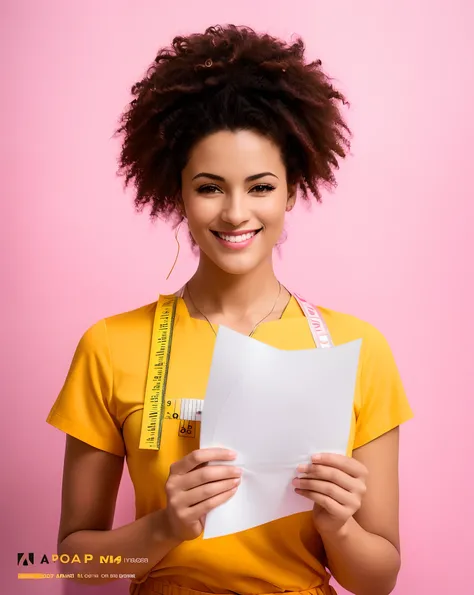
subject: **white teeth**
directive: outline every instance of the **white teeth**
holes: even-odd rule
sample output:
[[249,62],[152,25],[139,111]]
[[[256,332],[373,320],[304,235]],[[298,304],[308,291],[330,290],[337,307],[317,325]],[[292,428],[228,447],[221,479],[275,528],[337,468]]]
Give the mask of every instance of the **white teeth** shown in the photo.
[[255,231],[253,232],[252,232],[240,235],[227,235],[217,232],[219,237],[224,240],[233,243],[239,243],[247,240],[254,236],[257,232]]

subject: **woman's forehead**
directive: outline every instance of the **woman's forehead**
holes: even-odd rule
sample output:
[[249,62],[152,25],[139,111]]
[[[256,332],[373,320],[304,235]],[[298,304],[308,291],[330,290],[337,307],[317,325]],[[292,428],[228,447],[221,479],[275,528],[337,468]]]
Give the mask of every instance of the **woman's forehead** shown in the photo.
[[251,131],[219,131],[204,138],[195,145],[190,153],[186,168],[192,179],[200,170],[224,177],[237,175],[243,178],[265,171],[269,171],[277,175],[279,169],[283,166],[279,149],[270,139]]

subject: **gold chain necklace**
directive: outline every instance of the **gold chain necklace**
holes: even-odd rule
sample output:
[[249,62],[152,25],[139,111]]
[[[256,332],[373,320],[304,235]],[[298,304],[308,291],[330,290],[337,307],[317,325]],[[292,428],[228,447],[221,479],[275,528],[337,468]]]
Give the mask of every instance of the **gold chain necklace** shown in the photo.
[[[270,312],[255,325],[252,330],[248,336],[251,337],[254,333],[259,325],[267,318],[272,314],[276,306],[281,293],[282,284],[279,281],[279,288],[277,297]],[[187,291],[192,305],[205,319],[208,323],[214,334],[214,335],[218,336],[212,324],[208,318],[195,304],[192,297],[191,293],[189,289],[188,283],[186,283],[185,288]]]

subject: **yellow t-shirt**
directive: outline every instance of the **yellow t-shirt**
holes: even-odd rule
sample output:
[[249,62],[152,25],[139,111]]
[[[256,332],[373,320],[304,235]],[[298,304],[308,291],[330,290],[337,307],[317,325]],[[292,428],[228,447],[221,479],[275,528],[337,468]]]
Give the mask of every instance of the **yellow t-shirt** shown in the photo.
[[[166,505],[164,485],[171,464],[199,447],[199,436],[184,438],[178,435],[179,420],[164,420],[161,451],[139,450],[139,442],[145,389],[154,316],[157,301],[137,309],[102,319],[86,330],[77,347],[64,385],[46,420],[55,427],[97,448],[126,458],[136,497],[136,519]],[[184,543],[173,550],[153,568],[149,576],[196,590],[210,592],[264,593],[307,590],[327,579],[322,542],[313,527],[310,511],[281,519],[237,534],[206,540],[200,538]],[[324,308],[319,308],[336,346],[362,337],[361,353],[358,371],[348,452],[367,443],[413,417],[390,349],[382,334],[369,324],[349,315]],[[178,298],[167,385],[167,398],[204,398],[215,338],[208,322],[191,317],[183,299]],[[280,349],[306,349],[315,347],[306,319],[295,299],[291,299],[280,320],[262,323],[253,335],[255,339]],[[302,419],[301,423],[311,431],[310,420]]]

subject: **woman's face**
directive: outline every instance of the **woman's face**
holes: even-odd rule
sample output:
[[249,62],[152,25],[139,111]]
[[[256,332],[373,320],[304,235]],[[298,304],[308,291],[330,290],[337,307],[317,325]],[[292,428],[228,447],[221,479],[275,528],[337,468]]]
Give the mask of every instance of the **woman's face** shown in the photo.
[[230,274],[244,274],[272,256],[272,251],[282,233],[286,211],[294,207],[295,193],[288,188],[285,168],[279,149],[271,140],[252,131],[241,130],[236,132],[220,131],[203,139],[193,147],[188,163],[182,173],[182,195],[185,214],[191,234],[203,254],[221,269]]

